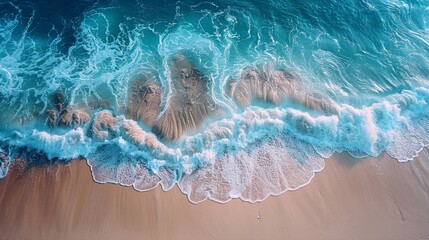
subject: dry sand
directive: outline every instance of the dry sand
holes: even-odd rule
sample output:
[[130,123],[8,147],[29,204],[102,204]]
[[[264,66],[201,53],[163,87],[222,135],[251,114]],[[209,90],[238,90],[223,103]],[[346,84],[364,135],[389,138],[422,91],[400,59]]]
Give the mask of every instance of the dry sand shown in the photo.
[[75,161],[69,166],[61,165],[48,168],[31,169],[22,173],[16,165],[6,178],[0,181],[0,239],[191,239],[388,239],[429,239],[429,153],[424,149],[416,160],[405,163],[399,163],[385,155],[377,159],[353,159],[344,154],[334,156],[326,161],[326,168],[315,176],[311,183],[305,187],[295,191],[285,193],[277,197],[270,197],[261,203],[251,204],[236,200],[223,204],[207,201],[197,205],[190,204],[177,188],[165,193],[158,188],[148,192],[140,193],[130,188],[109,184],[98,184],[92,181],[89,169],[85,161]]

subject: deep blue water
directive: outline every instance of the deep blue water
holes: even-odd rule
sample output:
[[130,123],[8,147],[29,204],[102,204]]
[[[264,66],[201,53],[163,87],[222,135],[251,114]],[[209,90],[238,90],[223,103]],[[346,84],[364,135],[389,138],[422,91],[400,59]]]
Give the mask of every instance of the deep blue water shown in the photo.
[[[8,165],[25,152],[30,163],[65,161],[84,156],[92,168],[94,180],[134,186],[138,190],[148,190],[160,184],[166,190],[177,184],[193,203],[208,198],[222,202],[237,198],[253,202],[308,184],[315,172],[323,169],[324,159],[336,152],[346,151],[356,157],[377,156],[384,151],[399,161],[412,160],[429,141],[429,1],[399,1],[328,0],[312,1],[275,0],[261,1],[101,1],[84,0],[0,1],[0,138],[1,176],[7,175]],[[178,140],[168,141],[153,134],[145,122],[128,119],[126,113],[130,80],[140,75],[151,74],[163,89],[161,107],[167,109],[173,89],[169,61],[183,51],[208,81],[209,94],[223,112],[215,117],[210,117],[194,131],[188,131]],[[254,101],[250,106],[240,107],[227,89],[231,82],[239,79],[243,71],[253,68],[271,73],[276,70],[286,71],[296,79],[301,96],[316,94],[335,107],[336,111],[319,111],[299,102],[287,99],[276,105]],[[46,119],[48,111],[55,108],[52,98],[60,93],[68,107],[85,111],[90,118],[86,123],[64,126],[48,126]],[[113,128],[105,133],[110,137],[100,140],[88,133],[97,115],[106,110],[117,119]]]

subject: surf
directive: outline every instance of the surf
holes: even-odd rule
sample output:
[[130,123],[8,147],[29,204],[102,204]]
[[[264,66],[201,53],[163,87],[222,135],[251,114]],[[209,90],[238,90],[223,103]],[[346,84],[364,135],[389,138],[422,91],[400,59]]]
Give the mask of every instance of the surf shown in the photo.
[[428,34],[427,3],[415,3],[326,1],[323,7],[315,8],[311,2],[296,3],[271,1],[268,8],[261,8],[256,2],[245,6],[241,3],[195,3],[186,1],[167,6],[169,14],[157,17],[157,12],[166,11],[152,2],[130,5],[121,2],[105,3],[84,3],[73,17],[58,16],[64,21],[50,22],[41,17],[38,6],[8,2],[0,4],[0,94],[0,149],[1,177],[6,176],[9,165],[24,155],[28,162],[66,162],[85,157],[96,182],[132,186],[139,191],[147,191],[159,185],[166,191],[177,185],[192,203],[197,203],[209,199],[224,203],[236,197],[253,203],[304,186],[324,167],[324,160],[337,152],[347,152],[357,158],[379,155],[384,152],[402,162],[412,160],[429,142],[428,44],[424,39]]

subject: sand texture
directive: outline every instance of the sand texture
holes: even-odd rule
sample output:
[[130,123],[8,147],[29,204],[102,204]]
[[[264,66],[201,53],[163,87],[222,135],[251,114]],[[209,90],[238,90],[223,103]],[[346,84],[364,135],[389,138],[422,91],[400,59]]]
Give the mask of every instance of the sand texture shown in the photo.
[[170,88],[170,92],[166,101],[165,109],[161,109],[161,104],[162,92],[166,90],[166,86],[162,87],[156,82],[145,76],[130,81],[127,109],[127,117],[135,120],[144,122],[147,126],[152,128],[155,133],[162,138],[169,140],[175,140],[181,137],[185,133],[196,129],[201,125],[205,118],[217,111],[216,107],[209,93],[209,80],[183,54],[178,54],[170,60],[170,75],[172,82]]
[[260,68],[252,68],[243,70],[238,79],[230,82],[228,92],[240,106],[245,107],[250,106],[253,101],[259,101],[277,105],[286,100],[300,104],[312,110],[334,114],[338,112],[338,105],[330,99],[319,94],[318,93],[308,92],[295,77],[283,70],[273,70],[267,66]]
[[97,184],[92,181],[89,169],[85,161],[74,161],[70,166],[59,165],[48,168],[35,168],[27,170],[21,165],[15,165],[7,177],[0,181],[0,239],[180,239],[390,239],[429,239],[429,155],[427,150],[423,150],[416,160],[401,164],[385,155],[377,159],[353,159],[344,154],[334,156],[326,162],[326,168],[315,176],[311,183],[304,188],[275,197],[270,197],[261,203],[251,204],[236,200],[223,204],[208,201],[195,205],[189,203],[184,195],[176,187],[167,193],[158,188],[148,192],[141,193],[130,188],[109,184]]
[[277,71],[271,72],[260,69],[246,69],[241,74],[239,81],[230,83],[232,95],[238,104],[242,106],[249,106],[254,99],[274,104],[278,104],[289,96],[295,95],[293,93],[299,91],[297,82],[293,77],[293,76],[283,71]]
[[115,117],[113,115],[110,111],[106,110],[101,110],[95,117],[91,125],[91,127],[89,131],[89,136],[93,137],[99,140],[103,140],[110,139],[116,137],[118,119]]
[[91,118],[90,115],[86,109],[74,108],[68,106],[67,97],[61,92],[57,92],[52,95],[50,104],[52,108],[47,109],[45,113],[45,121],[48,126],[53,127],[59,126],[60,127],[71,127],[76,128],[85,124],[89,122]]
[[150,127],[152,127],[160,111],[161,98],[161,94],[162,94],[160,85],[156,82],[152,80],[147,80],[148,76],[143,76],[131,81],[130,80],[128,98],[127,113],[127,117],[135,120],[142,121]]
[[155,123],[154,132],[166,139],[172,140],[180,138],[183,133],[197,129],[202,123],[205,118],[212,114],[215,110],[214,102],[209,94],[208,81],[207,77],[201,74],[199,70],[183,55],[178,54],[172,61],[171,66],[172,92],[168,100],[168,105],[166,110],[159,120]]

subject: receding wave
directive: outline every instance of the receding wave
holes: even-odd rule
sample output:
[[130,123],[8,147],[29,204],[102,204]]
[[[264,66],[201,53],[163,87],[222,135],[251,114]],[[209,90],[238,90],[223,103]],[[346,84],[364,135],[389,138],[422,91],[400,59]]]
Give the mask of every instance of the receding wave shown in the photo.
[[208,199],[224,203],[235,197],[252,203],[304,186],[324,167],[324,160],[336,152],[349,152],[353,157],[377,156],[384,151],[401,162],[413,159],[423,147],[429,145],[429,59],[427,4],[421,3],[409,9],[393,2],[351,3],[344,1],[328,1],[325,7],[314,8],[313,3],[303,3],[303,7],[289,2],[274,4],[268,10],[256,5],[200,3],[179,2],[171,5],[172,15],[157,16],[158,7],[147,3],[132,5],[88,1],[75,17],[49,22],[41,14],[37,5],[19,4],[14,2],[0,3],[0,173],[3,178],[15,159],[25,157],[31,165],[85,158],[91,168],[94,180],[101,183],[115,183],[145,191],[160,185],[165,191],[177,185],[193,204]]

